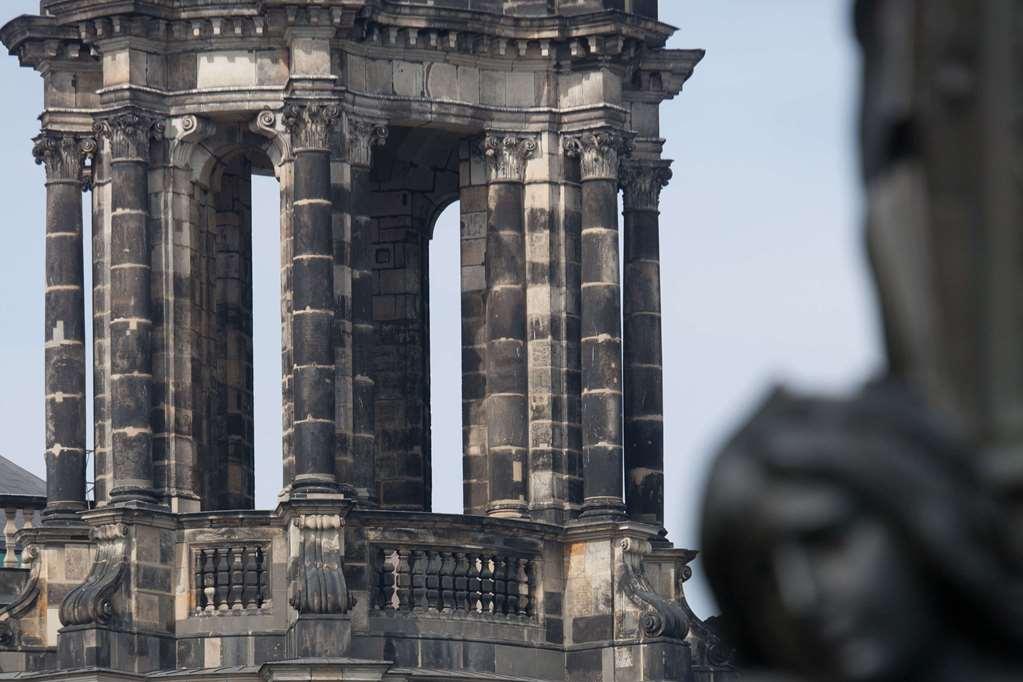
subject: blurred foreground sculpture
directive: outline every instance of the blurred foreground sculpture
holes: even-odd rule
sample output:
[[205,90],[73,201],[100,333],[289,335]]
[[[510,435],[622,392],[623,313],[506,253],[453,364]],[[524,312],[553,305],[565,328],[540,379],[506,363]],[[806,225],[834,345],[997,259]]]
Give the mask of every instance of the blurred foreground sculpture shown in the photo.
[[795,397],[780,390],[764,404],[722,452],[709,482],[703,523],[706,568],[724,613],[724,626],[750,665],[825,680],[1009,680],[1023,677],[1023,600],[1020,492],[1023,488],[1023,324],[1018,293],[1023,277],[1023,195],[1019,173],[1023,4],[998,0],[862,0],[856,3],[856,30],[864,51],[862,149],[867,201],[867,241],[879,291],[888,359],[886,377],[848,398]]

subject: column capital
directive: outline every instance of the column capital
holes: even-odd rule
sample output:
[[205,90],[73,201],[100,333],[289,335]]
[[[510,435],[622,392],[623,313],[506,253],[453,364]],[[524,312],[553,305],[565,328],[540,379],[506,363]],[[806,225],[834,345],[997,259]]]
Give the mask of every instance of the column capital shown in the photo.
[[330,150],[330,133],[340,120],[341,110],[337,103],[331,100],[290,100],[284,105],[282,123],[292,137],[292,146],[294,151],[309,150]]
[[389,133],[389,129],[386,123],[348,116],[346,116],[346,132],[348,151],[348,157],[352,165],[368,168],[371,164],[372,152],[373,147],[382,146],[386,143]]
[[527,161],[534,156],[539,148],[537,137],[529,134],[494,132],[489,132],[483,137],[482,150],[488,169],[488,178],[490,182],[523,182],[525,178],[525,170]]
[[658,211],[661,190],[667,186],[673,176],[670,160],[645,160],[643,161],[628,161],[622,164],[620,176],[620,184],[623,190],[623,201],[625,211]]
[[150,141],[163,138],[165,127],[164,116],[138,108],[133,107],[99,118],[94,125],[94,132],[98,138],[110,139],[112,160],[144,160],[148,158]]
[[618,181],[621,163],[632,153],[632,146],[633,135],[624,131],[612,128],[604,128],[564,136],[563,141],[563,149],[567,157],[580,159],[582,180],[611,180]]
[[94,158],[97,148],[96,138],[68,132],[45,130],[33,139],[33,155],[37,164],[44,166],[48,181],[75,181],[84,183],[88,181],[85,161]]

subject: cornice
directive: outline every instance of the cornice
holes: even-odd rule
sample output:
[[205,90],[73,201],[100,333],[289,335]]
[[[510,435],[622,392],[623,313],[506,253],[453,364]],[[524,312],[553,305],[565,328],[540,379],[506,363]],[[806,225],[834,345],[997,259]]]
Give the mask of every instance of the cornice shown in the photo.
[[479,11],[419,5],[401,5],[379,0],[213,0],[51,0],[43,5],[52,17],[34,17],[11,30],[13,42],[21,39],[17,32],[37,40],[43,38],[42,30],[60,30],[65,40],[76,39],[91,47],[113,38],[130,37],[162,42],[175,52],[192,46],[210,50],[220,41],[273,38],[286,44],[287,34],[297,28],[316,27],[334,32],[334,40],[410,49],[425,49],[510,60],[553,59],[563,62],[630,63],[642,52],[663,47],[675,28],[646,17],[615,10],[608,10],[567,16],[521,17]]

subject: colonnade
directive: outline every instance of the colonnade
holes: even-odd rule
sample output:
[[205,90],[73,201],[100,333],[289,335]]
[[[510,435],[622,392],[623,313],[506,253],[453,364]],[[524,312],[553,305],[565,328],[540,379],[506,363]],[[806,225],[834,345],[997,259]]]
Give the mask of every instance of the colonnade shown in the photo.
[[[153,338],[149,188],[150,147],[163,131],[163,118],[141,109],[129,108],[97,119],[94,137],[48,130],[37,139],[35,153],[47,174],[46,307],[46,449],[48,500],[44,523],[72,523],[86,506],[85,325],[81,190],[89,188],[89,164],[99,148],[109,155],[110,192],[109,297],[109,401],[112,456],[111,503],[159,503],[161,494],[154,487],[152,446]],[[581,372],[579,404],[583,476],[582,517],[613,518],[624,516],[663,527],[663,427],[658,204],[660,191],[671,176],[666,161],[630,159],[630,135],[609,127],[560,136],[565,163],[578,163],[581,200],[578,346]],[[339,196],[332,174],[331,142],[343,117],[339,104],[327,98],[289,100],[280,119],[290,138],[292,195],[291,314],[294,462],[290,494],[340,493],[374,504],[373,259],[368,201],[372,148],[386,141],[387,127],[350,118],[345,143],[351,176],[348,192]],[[490,490],[488,515],[528,518],[530,437],[527,308],[526,166],[539,151],[538,138],[527,133],[490,131],[481,139],[487,172],[486,277],[486,441]],[[352,348],[350,467],[338,464],[335,335],[350,329]],[[338,306],[334,279],[338,247],[350,258],[350,305]],[[618,192],[624,190],[624,278],[620,270]],[[350,216],[339,247],[334,215]]]

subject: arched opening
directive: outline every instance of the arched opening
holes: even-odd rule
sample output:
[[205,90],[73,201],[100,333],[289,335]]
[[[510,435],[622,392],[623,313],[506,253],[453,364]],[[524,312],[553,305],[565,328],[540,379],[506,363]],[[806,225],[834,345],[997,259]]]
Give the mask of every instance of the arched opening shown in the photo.
[[434,512],[459,514],[463,512],[462,493],[463,412],[461,383],[462,365],[461,255],[459,206],[457,202],[448,206],[439,216],[434,224],[429,253],[429,319],[431,436],[433,463],[433,508]]
[[277,180],[269,174],[253,174],[252,179],[252,267],[254,274],[252,284],[253,302],[252,320],[253,332],[254,438],[255,504],[258,509],[273,509],[283,485],[282,454],[283,433],[281,376],[282,324],[281,300],[282,284],[278,274],[281,262],[280,229],[281,198]]

